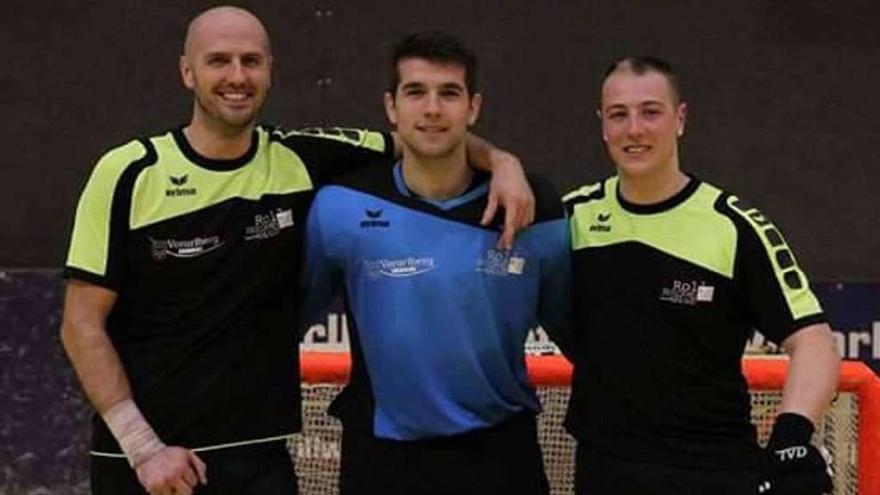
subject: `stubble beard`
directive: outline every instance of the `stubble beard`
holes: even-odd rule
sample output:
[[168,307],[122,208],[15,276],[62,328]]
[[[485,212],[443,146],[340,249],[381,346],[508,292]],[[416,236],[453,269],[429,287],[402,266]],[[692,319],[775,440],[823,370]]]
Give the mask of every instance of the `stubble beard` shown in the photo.
[[244,115],[240,118],[230,118],[221,111],[217,106],[213,106],[205,102],[199,94],[195,92],[195,103],[198,111],[202,114],[204,123],[211,129],[219,132],[224,135],[235,135],[250,129],[255,123],[259,108],[255,108],[249,115]]

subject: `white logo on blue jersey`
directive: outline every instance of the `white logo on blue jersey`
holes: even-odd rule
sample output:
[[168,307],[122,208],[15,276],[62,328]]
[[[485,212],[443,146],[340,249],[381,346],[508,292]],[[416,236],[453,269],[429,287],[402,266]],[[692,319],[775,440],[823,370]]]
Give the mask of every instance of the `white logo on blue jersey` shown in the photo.
[[526,258],[519,253],[495,249],[488,250],[477,262],[477,266],[476,271],[496,276],[521,275],[525,268],[526,262]]
[[432,271],[437,267],[434,258],[426,257],[407,257],[398,259],[388,259],[366,260],[363,261],[367,274],[372,277],[384,276],[398,278],[417,276]]

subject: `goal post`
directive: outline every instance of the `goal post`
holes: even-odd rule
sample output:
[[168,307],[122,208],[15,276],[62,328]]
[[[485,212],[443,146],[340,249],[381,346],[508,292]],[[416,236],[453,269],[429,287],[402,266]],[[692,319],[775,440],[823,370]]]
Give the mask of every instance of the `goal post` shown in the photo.
[[[835,478],[834,495],[880,495],[880,379],[863,362],[843,362],[837,396],[817,429],[814,441],[826,447],[832,455]],[[290,442],[290,448],[295,457],[300,480],[300,492],[305,495],[337,493],[340,429],[339,421],[326,415],[327,405],[348,380],[351,364],[348,352],[301,352],[303,399],[303,432]],[[560,355],[543,356],[531,355],[526,357],[528,372],[545,409],[538,418],[539,434],[552,495],[573,493],[573,477],[575,442],[564,430],[562,423],[568,398],[572,365]],[[766,442],[781,399],[781,393],[788,367],[788,360],[784,358],[747,357],[743,361],[743,372],[748,382],[752,401],[752,421],[756,425],[760,444]]]

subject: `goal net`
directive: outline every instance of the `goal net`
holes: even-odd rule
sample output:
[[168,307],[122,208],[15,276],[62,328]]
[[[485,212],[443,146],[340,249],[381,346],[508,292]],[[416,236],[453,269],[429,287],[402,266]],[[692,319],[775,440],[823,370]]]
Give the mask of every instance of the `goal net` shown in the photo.
[[[838,394],[817,430],[814,442],[827,448],[832,456],[835,475],[834,495],[880,495],[880,379],[861,362],[844,362]],[[349,354],[342,353],[306,352],[302,354],[303,385],[303,432],[290,441],[289,448],[294,456],[300,481],[300,493],[304,495],[338,494],[337,484],[340,454],[341,428],[339,422],[326,414],[327,406],[347,381],[350,368]],[[561,356],[528,356],[527,361],[530,375],[545,409],[538,419],[539,435],[552,495],[573,494],[573,481],[575,442],[562,427],[569,391],[571,366]],[[743,371],[749,383],[752,402],[752,421],[756,425],[760,444],[766,442],[781,399],[781,391],[787,369],[787,360],[778,358],[749,358],[743,360]]]

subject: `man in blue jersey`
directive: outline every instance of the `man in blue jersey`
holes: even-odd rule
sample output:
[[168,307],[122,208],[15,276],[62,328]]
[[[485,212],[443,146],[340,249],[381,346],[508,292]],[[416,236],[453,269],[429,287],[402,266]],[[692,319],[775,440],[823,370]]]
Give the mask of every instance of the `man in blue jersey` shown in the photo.
[[[80,199],[65,272],[68,279],[62,329],[63,345],[94,408],[91,477],[93,493],[175,495],[224,493],[251,494],[296,493],[297,483],[285,442],[300,426],[299,373],[296,335],[292,330],[299,308],[289,303],[299,285],[305,217],[315,189],[345,169],[350,170],[392,152],[394,142],[382,133],[354,130],[286,132],[255,122],[271,84],[272,55],[267,31],[254,15],[240,8],[220,7],[205,11],[190,22],[179,67],[184,85],[194,93],[191,121],[162,134],[135,139],[106,153],[97,165]],[[468,156],[484,164],[489,149],[477,141]]]
[[[821,308],[781,231],[758,210],[740,199],[680,170],[677,139],[684,133],[686,109],[673,71],[667,62],[653,57],[629,57],[616,62],[606,71],[601,98],[602,135],[618,175],[579,189],[564,197],[571,221],[574,283],[574,345],[569,350],[575,366],[566,426],[578,441],[575,488],[579,495],[643,494],[816,495],[830,491],[831,483],[823,457],[810,439],[837,386],[839,356]],[[754,327],[782,346],[791,359],[779,412],[766,450],[758,449],[740,357]]]
[[343,423],[340,493],[427,494],[548,493],[534,417],[540,407],[524,365],[524,343],[529,328],[540,322],[555,336],[567,313],[569,261],[567,228],[559,198],[548,183],[532,178],[536,199],[536,224],[520,233],[512,250],[496,250],[493,230],[479,225],[480,212],[486,205],[487,177],[468,168],[464,150],[465,135],[480,113],[481,96],[476,89],[476,57],[458,41],[438,31],[412,34],[395,45],[391,63],[392,79],[385,100],[386,111],[403,144],[403,157],[393,168],[377,167],[353,174],[322,190],[316,198],[307,224],[307,308],[321,309],[338,286],[345,290],[354,369],[349,383],[329,408]]

